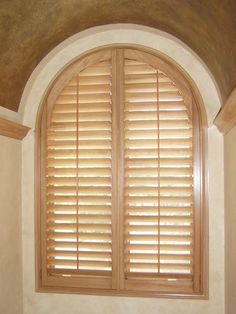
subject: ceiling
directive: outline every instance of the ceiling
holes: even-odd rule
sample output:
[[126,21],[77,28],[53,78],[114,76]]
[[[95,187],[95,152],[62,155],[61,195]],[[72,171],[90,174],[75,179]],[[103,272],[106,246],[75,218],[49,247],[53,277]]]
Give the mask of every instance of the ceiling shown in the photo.
[[131,23],[149,26],[165,31],[177,37],[193,49],[206,64],[212,73],[217,83],[223,99],[225,101],[236,84],[236,0],[100,0],[0,0],[0,105],[17,112],[24,87],[29,77],[36,66],[48,52],[61,42],[75,33],[93,26],[115,23]]

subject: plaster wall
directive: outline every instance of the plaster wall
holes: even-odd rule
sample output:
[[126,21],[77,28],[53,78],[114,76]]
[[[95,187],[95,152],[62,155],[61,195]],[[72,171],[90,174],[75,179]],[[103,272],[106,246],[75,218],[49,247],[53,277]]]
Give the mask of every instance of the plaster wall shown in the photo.
[[225,236],[226,250],[226,314],[234,314],[236,307],[236,269],[235,271],[236,257],[235,241],[236,237],[236,193],[235,195],[236,187],[236,127],[230,130],[225,137],[224,148],[225,146],[225,212],[225,224],[226,232]]
[[[210,125],[220,106],[220,102],[215,85],[208,72],[196,56],[178,41],[167,35],[153,30],[118,25],[113,29],[105,27],[80,33],[64,42],[52,51],[41,63],[33,73],[25,89],[21,104],[20,115],[23,123],[31,127],[31,131],[23,141],[22,152],[22,206],[23,250],[23,296],[24,314],[77,314],[122,314],[126,313],[135,314],[152,314],[156,313],[167,314],[199,314],[225,314],[224,303],[224,203],[223,168],[224,164],[223,145],[223,139],[215,127]],[[85,52],[100,46],[108,45],[114,43],[122,44],[127,43],[141,45],[158,50],[170,58],[190,76],[195,83],[196,87],[202,96],[209,125],[208,134],[209,210],[209,300],[194,300],[137,298],[98,296],[88,296],[80,295],[35,293],[34,226],[34,154],[35,142],[34,129],[38,109],[48,87],[62,69]]]
[[1,45],[0,56],[0,103],[9,109],[17,110],[22,92],[28,78],[35,67],[50,50],[70,36],[89,28],[100,25],[122,23],[132,23],[149,26],[169,33],[180,39],[195,51],[205,62],[214,75],[220,88],[224,101],[236,84],[236,46],[235,42],[236,34],[236,0],[209,0],[205,1],[189,0],[135,0],[131,1],[127,0],[72,0],[68,1],[64,0],[50,1],[21,0],[1,1],[0,3],[0,39]]
[[21,163],[21,145],[20,141],[1,136],[0,137],[0,218],[0,298],[0,314],[22,314],[22,266],[21,259],[22,255],[21,250],[22,245],[21,236]]

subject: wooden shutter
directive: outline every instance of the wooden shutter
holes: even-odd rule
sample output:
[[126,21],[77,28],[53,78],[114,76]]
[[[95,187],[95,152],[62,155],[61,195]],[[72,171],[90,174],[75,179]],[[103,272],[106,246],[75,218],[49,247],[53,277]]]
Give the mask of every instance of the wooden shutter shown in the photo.
[[[76,278],[89,276],[90,280],[81,280],[76,284],[86,287],[91,285],[97,288],[106,288],[110,287],[112,264],[111,258],[112,250],[111,208],[112,172],[111,164],[112,132],[111,126],[112,122],[111,103],[111,59],[99,62],[86,68],[73,77],[63,89],[57,99],[50,117],[50,125],[47,130],[46,191],[46,245],[47,249],[46,258],[47,275],[53,277],[72,277]],[[96,280],[96,276],[104,279],[97,281],[91,280],[92,275]],[[104,278],[110,278],[106,282]]]
[[203,241],[203,193],[200,124],[199,114],[192,99],[191,91],[181,75],[156,56],[135,49],[113,48],[102,50],[83,58],[60,78],[49,95],[47,105],[43,110],[40,128],[40,170],[41,186],[39,186],[40,202],[40,271],[42,271],[42,281],[45,286],[82,292],[134,295],[182,294],[199,293],[203,285]]
[[[160,290],[160,278],[174,281],[178,279],[188,279],[190,286],[193,280],[194,225],[193,216],[193,141],[192,124],[189,115],[191,104],[185,103],[181,93],[170,78],[163,72],[142,61],[132,60],[126,57],[124,65],[125,81],[124,85],[125,93],[124,118],[124,139],[125,173],[124,177],[125,239],[124,249],[126,289],[143,290],[144,279],[149,280],[144,288],[148,290]],[[159,279],[156,283],[152,279]],[[172,290],[168,286],[164,289]]]

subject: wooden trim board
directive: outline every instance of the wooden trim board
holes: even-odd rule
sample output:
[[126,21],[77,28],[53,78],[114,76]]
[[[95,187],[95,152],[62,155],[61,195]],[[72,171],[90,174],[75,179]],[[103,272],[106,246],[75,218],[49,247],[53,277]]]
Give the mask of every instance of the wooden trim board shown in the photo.
[[225,104],[220,111],[214,121],[214,123],[217,127],[220,132],[224,134],[225,134],[231,130],[236,124],[236,86],[233,91],[231,93]]
[[16,139],[21,140],[25,137],[30,129],[30,128],[27,127],[18,123],[0,117],[0,135]]

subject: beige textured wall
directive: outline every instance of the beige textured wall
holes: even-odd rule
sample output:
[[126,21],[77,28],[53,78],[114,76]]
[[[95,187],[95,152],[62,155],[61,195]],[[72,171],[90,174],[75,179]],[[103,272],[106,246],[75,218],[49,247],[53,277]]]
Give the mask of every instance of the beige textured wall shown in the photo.
[[224,220],[223,171],[223,139],[214,126],[209,131],[209,211],[210,227],[209,231],[210,237],[209,243],[210,249],[210,270],[209,274],[210,296],[209,300],[190,300],[134,298],[94,296],[71,295],[67,294],[35,293],[35,287],[34,256],[34,131],[30,132],[23,142],[23,251],[23,262],[24,314],[114,314],[154,314],[158,313],[165,314],[224,314]]
[[225,180],[225,222],[226,232],[225,236],[226,250],[226,314],[235,314],[236,308],[236,271],[235,267],[236,263],[236,248],[235,244],[236,234],[236,126],[225,136]]
[[22,284],[21,241],[21,144],[19,141],[0,136],[0,314],[22,314]]

